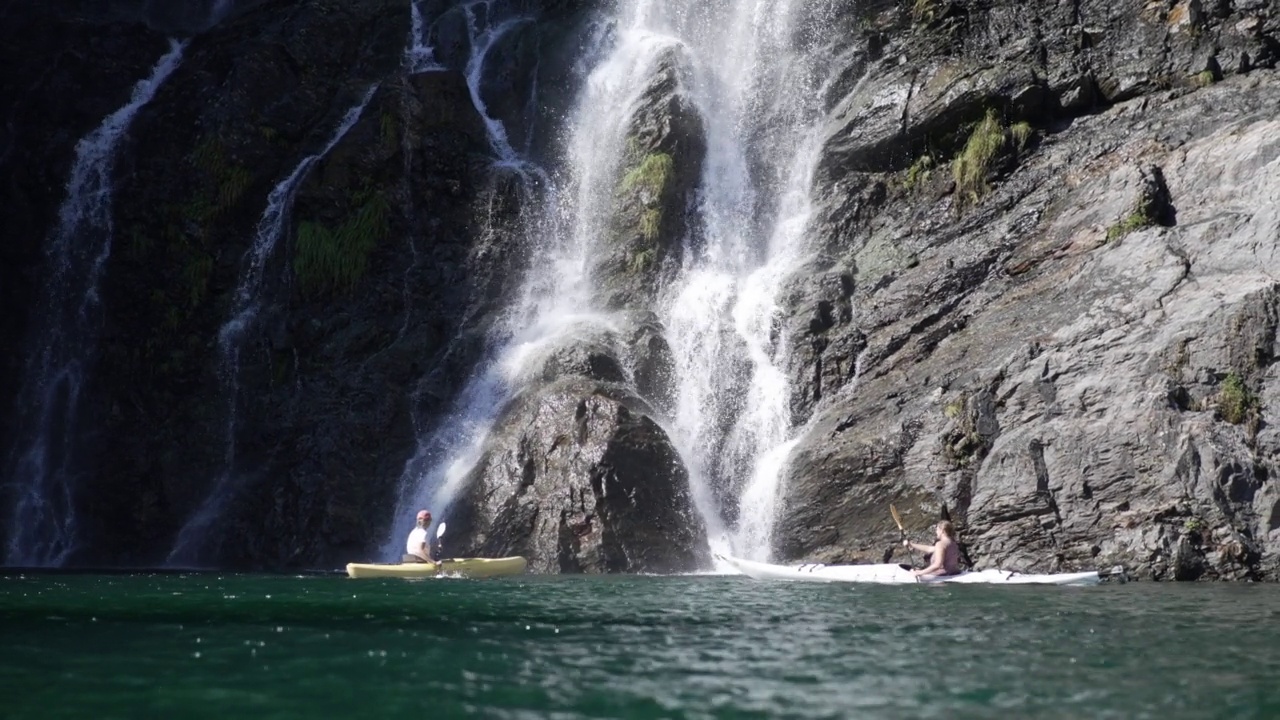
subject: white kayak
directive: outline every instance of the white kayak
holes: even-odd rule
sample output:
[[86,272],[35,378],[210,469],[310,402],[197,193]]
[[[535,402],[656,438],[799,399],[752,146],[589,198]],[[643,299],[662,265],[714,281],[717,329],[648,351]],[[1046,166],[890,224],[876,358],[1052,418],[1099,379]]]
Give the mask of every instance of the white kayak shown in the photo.
[[757,579],[820,582],[838,582],[887,584],[950,583],[999,584],[1084,585],[1096,585],[1102,580],[1098,571],[1054,574],[1029,574],[993,569],[963,573],[945,577],[919,578],[912,574],[908,566],[896,564],[835,565],[805,564],[786,566],[756,562],[728,556],[716,555],[721,559],[747,576]]

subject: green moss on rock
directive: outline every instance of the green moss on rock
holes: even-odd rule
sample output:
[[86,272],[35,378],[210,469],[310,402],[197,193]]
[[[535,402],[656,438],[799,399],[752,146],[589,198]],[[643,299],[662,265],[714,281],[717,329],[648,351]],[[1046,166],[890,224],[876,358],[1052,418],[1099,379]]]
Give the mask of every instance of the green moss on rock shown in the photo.
[[1153,219],[1143,209],[1138,209],[1107,229],[1106,242],[1113,242],[1122,238],[1130,233],[1155,224]]
[[365,192],[357,201],[357,209],[340,225],[333,229],[318,221],[304,221],[299,224],[296,237],[293,267],[302,292],[310,296],[318,296],[334,292],[350,290],[362,279],[367,269],[369,255],[378,244],[384,240],[389,231],[390,205],[380,192]]
[[640,191],[652,195],[655,199],[662,194],[674,171],[674,160],[670,155],[663,153],[653,153],[646,156],[641,163],[625,175],[621,183],[621,189],[625,192]]

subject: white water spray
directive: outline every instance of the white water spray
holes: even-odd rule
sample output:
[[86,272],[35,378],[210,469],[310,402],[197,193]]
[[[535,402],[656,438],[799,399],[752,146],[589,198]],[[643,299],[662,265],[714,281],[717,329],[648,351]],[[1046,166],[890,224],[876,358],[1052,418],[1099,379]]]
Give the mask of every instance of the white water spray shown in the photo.
[[134,87],[130,100],[78,143],[67,190],[48,252],[52,276],[45,281],[37,320],[38,348],[27,362],[17,415],[20,431],[8,479],[18,492],[9,524],[12,529],[5,555],[7,565],[59,566],[77,547],[75,501],[80,434],[81,392],[96,348],[100,305],[98,286],[111,251],[114,232],[112,216],[114,162],[120,145],[138,111],[145,106],[180,63],[186,42],[171,41],[169,52],[162,57],[149,76]]
[[687,249],[679,279],[668,288],[661,314],[676,361],[677,403],[672,432],[686,462],[714,552],[767,560],[769,556],[785,464],[798,439],[791,425],[789,381],[785,373],[787,339],[782,332],[778,299],[783,285],[806,257],[805,235],[811,211],[809,192],[818,147],[819,79],[815,60],[797,49],[798,13],[816,10],[797,0],[753,0],[701,3],[657,0],[639,4],[636,13],[653,26],[679,33],[697,61],[692,95],[706,126],[708,151],[702,184],[703,243]]
[[428,43],[427,32],[420,6],[422,0],[415,0],[411,5],[411,32],[410,41],[406,51],[406,63],[411,74],[441,70],[445,67],[439,63],[435,56],[434,48]]
[[[491,333],[488,352],[449,412],[424,434],[414,457],[406,464],[393,523],[381,554],[388,558],[398,558],[405,534],[411,526],[414,509],[428,506],[441,518],[482,455],[484,444],[500,412],[526,383],[551,351],[572,339],[596,332],[610,333],[620,330],[613,316],[592,310],[592,288],[588,270],[593,249],[603,235],[612,197],[613,180],[624,150],[626,127],[663,49],[672,43],[650,37],[636,38],[608,54],[608,59],[590,73],[573,116],[564,192],[551,185],[543,217],[526,228],[535,247],[535,266],[529,270],[527,283]],[[486,43],[475,42],[476,56],[468,66],[468,75],[477,103],[479,74]],[[526,163],[516,153],[509,161],[500,151],[498,167]],[[512,26],[512,19],[495,23],[496,33]],[[604,55],[607,35],[600,35],[599,55]],[[495,132],[491,137],[500,146],[506,136]]]
[[234,295],[232,315],[219,331],[220,373],[229,405],[226,431],[224,466],[207,497],[183,526],[167,559],[168,564],[190,564],[198,561],[200,552],[207,543],[207,530],[220,515],[231,495],[238,475],[235,465],[241,352],[245,338],[255,322],[264,300],[262,296],[265,266],[284,233],[298,188],[314,165],[327,155],[357,122],[378,88],[376,84],[367,89],[357,104],[350,108],[321,150],[304,158],[268,195],[266,208],[257,225],[253,243],[245,253],[241,278]]

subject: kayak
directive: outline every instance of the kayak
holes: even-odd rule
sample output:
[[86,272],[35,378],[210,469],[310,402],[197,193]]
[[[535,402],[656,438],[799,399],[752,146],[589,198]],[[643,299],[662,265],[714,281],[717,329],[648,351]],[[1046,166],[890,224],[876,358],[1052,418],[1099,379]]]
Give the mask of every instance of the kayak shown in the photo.
[[527,564],[526,558],[515,556],[503,558],[469,558],[445,559],[438,568],[435,564],[421,563],[373,564],[350,563],[345,567],[350,578],[427,578],[439,576],[448,577],[485,578],[523,574]]
[[991,569],[941,577],[919,578],[912,574],[909,566],[897,564],[838,565],[808,564],[785,566],[756,562],[722,555],[716,556],[742,573],[755,579],[819,582],[838,582],[896,584],[989,584],[1096,585],[1102,580],[1098,571],[1054,574],[1025,574],[1011,571]]

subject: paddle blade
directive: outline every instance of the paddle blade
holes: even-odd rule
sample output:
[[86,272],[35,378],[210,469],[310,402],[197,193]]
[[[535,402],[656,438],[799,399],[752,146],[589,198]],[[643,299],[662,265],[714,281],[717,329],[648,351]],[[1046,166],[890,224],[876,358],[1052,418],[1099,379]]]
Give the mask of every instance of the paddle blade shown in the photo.
[[905,533],[905,529],[900,515],[895,506],[891,503],[890,508],[891,514],[893,518],[895,523],[901,532]]
[[437,528],[436,535],[437,539],[440,539],[445,533],[447,523],[441,522]]

